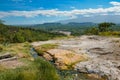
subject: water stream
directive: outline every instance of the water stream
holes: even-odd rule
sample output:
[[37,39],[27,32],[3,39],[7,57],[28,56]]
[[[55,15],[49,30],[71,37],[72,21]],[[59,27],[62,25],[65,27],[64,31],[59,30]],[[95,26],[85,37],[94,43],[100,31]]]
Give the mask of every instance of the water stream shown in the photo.
[[[56,68],[56,69],[58,73],[61,77],[61,80],[107,80],[105,79],[98,79],[94,77],[88,76],[89,75],[82,73],[77,72],[79,71],[71,70],[60,70]],[[37,58],[38,57],[38,53],[33,49],[35,48],[31,48],[30,50],[30,54],[31,54],[33,58]],[[53,62],[49,62],[53,65],[55,64]],[[45,60],[43,57],[39,57],[42,58]]]

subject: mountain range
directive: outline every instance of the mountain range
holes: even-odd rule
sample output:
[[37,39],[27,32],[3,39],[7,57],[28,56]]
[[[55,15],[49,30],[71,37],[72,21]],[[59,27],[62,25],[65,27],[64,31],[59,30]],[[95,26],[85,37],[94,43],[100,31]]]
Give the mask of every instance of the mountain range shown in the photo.
[[78,18],[65,20],[57,21],[64,24],[66,24],[70,22],[74,22],[78,23],[89,22],[96,23],[107,22],[111,22],[119,24],[120,22],[119,18],[120,20],[120,15],[100,15],[102,16],[98,15],[100,16],[86,16],[88,17],[79,16]]

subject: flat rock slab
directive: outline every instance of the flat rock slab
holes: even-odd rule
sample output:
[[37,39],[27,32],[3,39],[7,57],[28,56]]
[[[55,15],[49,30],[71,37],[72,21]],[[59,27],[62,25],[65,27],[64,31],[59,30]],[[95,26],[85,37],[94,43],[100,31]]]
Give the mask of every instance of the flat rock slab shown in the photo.
[[10,61],[17,60],[17,57],[10,57],[12,58],[7,58],[0,60],[0,63],[7,62],[5,61]]
[[4,53],[6,54],[0,55],[0,60],[13,57],[14,56],[9,53]]
[[111,61],[100,59],[93,59],[85,62],[81,62],[76,65],[75,69],[79,71],[79,72],[88,73],[93,73],[98,74],[102,76],[106,76],[105,75],[110,79],[108,80],[120,80],[120,73],[119,66],[117,66],[113,63]]
[[58,67],[62,69],[66,69],[68,67],[66,66],[74,65],[74,64],[79,62],[84,61],[87,59],[87,56],[81,54],[77,54],[71,51],[60,49],[52,49],[46,52],[53,57],[55,61],[55,63],[57,66]]
[[103,55],[112,54],[114,52],[112,50],[108,50],[103,48],[97,47],[96,48],[92,48],[87,51],[93,54]]
[[4,66],[5,68],[9,68],[12,69],[10,68],[14,69],[18,67],[25,66],[25,64],[24,63],[19,61],[20,60],[13,59],[12,60],[8,60],[1,62],[0,61],[0,65]]

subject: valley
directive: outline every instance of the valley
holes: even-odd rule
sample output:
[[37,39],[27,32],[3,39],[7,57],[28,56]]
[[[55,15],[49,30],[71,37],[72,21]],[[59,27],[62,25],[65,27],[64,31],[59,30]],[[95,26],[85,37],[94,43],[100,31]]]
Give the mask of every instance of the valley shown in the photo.
[[[0,60],[1,70],[2,71],[12,69],[20,68],[25,67],[25,66],[29,68],[30,66],[33,67],[30,64],[34,63],[34,59],[35,61],[38,56],[43,59],[49,63],[56,67],[57,71],[57,72],[61,72],[58,74],[62,76],[60,77],[66,80],[75,80],[73,79],[82,80],[120,80],[119,73],[120,75],[120,68],[119,70],[120,63],[119,65],[120,57],[119,53],[120,51],[119,49],[120,45],[120,38],[99,36],[94,36],[96,35],[91,36],[83,35],[83,36],[71,38],[57,39],[52,40],[35,42],[29,43],[23,43],[8,45],[6,51],[4,47],[4,52],[2,52],[3,54],[9,52],[9,55],[11,55],[10,60],[8,57],[8,60],[4,60],[4,58]],[[30,49],[32,46],[35,51],[33,54],[34,57],[32,57]],[[38,55],[35,57],[34,53]],[[46,70],[45,66],[44,69]],[[45,63],[42,64],[46,64],[46,62]],[[73,72],[70,71],[72,70]],[[66,73],[66,77],[65,75]]]
[[[119,25],[115,25],[114,23],[108,23],[104,22],[104,23],[97,24],[97,26],[93,27],[83,27],[79,26],[82,24],[75,23],[72,23],[67,27],[60,24],[50,23],[45,25],[49,26],[49,28],[42,26],[46,29],[38,29],[31,27],[7,26],[9,25],[0,24],[0,32],[1,30],[0,39],[0,68],[1,66],[0,73],[0,80],[7,80],[8,77],[9,79],[10,80],[42,80],[120,80],[120,68],[119,70],[120,64],[120,49],[119,51],[120,45],[120,34],[119,29]],[[71,31],[74,31],[78,33],[77,35],[72,35],[75,33]],[[12,78],[11,75],[15,75]],[[59,25],[64,26],[60,28],[61,27]],[[80,31],[85,32],[81,34],[82,33]],[[51,31],[48,29],[51,28]],[[86,25],[85,23],[82,25]],[[77,27],[73,27],[73,25],[75,26]],[[52,27],[50,26],[55,25]],[[90,24],[92,23],[87,23]]]

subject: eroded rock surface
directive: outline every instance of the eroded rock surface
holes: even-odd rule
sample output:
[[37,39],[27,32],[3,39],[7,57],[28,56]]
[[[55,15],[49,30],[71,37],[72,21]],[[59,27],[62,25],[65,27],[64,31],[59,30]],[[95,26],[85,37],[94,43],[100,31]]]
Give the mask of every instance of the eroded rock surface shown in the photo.
[[[71,51],[60,49],[51,49],[50,51],[49,49],[45,55],[49,55],[48,54],[50,55],[46,57],[45,58],[49,60],[52,59],[51,62],[53,60],[55,64],[57,67],[57,68],[62,69],[66,69],[74,67],[74,64],[79,62],[84,61],[87,59],[87,56],[84,56],[80,54],[77,54]],[[50,58],[51,55],[52,58]]]
[[13,69],[24,65],[24,63],[19,61],[17,56],[14,56],[10,53],[5,53],[7,54],[0,55],[0,66],[3,66],[5,68],[12,68]]
[[[80,62],[77,64],[76,65],[75,70],[79,70],[79,72],[93,73],[103,76],[103,75],[107,76],[109,80],[120,80],[120,38],[107,37],[93,36],[83,36],[74,38],[69,39],[59,40],[53,40],[47,41],[41,42],[43,41],[32,43],[33,46],[37,46],[42,44],[51,43],[59,44],[59,45],[58,49],[62,49],[74,52],[76,54],[87,55],[89,57],[88,61]],[[49,53],[54,54],[55,57],[60,51],[54,51]],[[58,61],[59,60],[62,58],[64,60],[65,60],[65,57],[62,57],[57,56]],[[70,60],[68,59],[68,61],[72,61]],[[63,63],[64,61],[61,60]],[[64,55],[59,55],[62,56]]]
[[84,62],[80,62],[80,63],[76,65],[76,69],[81,72],[87,73],[91,73],[98,74],[101,76],[107,76],[109,80],[120,80],[120,76],[118,75],[120,75],[120,71],[115,64],[114,65],[111,61],[100,59],[98,59],[94,58],[94,59]]

